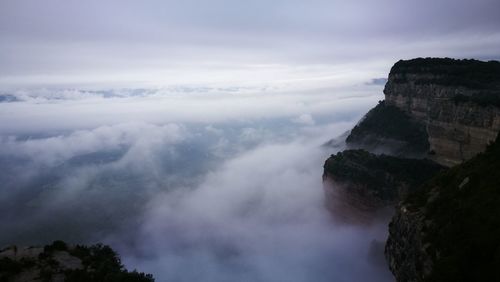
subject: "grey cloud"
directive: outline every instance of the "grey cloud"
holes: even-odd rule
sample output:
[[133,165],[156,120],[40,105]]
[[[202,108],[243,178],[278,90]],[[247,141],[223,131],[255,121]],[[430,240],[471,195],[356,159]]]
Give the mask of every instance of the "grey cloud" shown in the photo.
[[66,1],[0,0],[0,83],[3,97],[10,103],[0,103],[0,183],[0,222],[7,222],[0,236],[0,244],[35,244],[60,239],[81,243],[103,240],[118,249],[129,267],[152,272],[162,281],[391,281],[390,274],[377,257],[381,248],[371,248],[386,237],[386,218],[370,226],[347,226],[334,223],[322,207],[321,164],[331,152],[319,145],[349,129],[382,97],[380,80],[365,83],[371,79],[386,76],[391,65],[398,59],[425,56],[499,58],[500,31],[499,4],[495,0],[465,1],[442,0],[413,2],[392,0],[374,1],[230,1],[224,0],[202,1]]
[[[377,64],[380,76],[397,59],[424,56],[441,56],[495,58],[500,56],[496,47],[500,42],[498,13],[500,6],[495,0],[465,1],[442,0],[413,2],[392,0],[376,1],[249,1],[245,2],[223,1],[85,1],[22,1],[2,1],[0,9],[0,34],[4,39],[0,44],[0,73],[3,84],[19,84],[36,81],[41,84],[89,83],[101,80],[129,85],[147,78],[160,85],[173,72],[191,75],[197,70],[205,75],[218,73],[223,67],[242,68],[250,64],[280,64],[293,71],[297,66],[352,64]],[[277,80],[290,78],[285,72],[274,75]]]
[[107,151],[130,147],[132,145],[150,148],[154,143],[167,144],[174,144],[183,141],[185,134],[179,125],[171,124],[160,126],[154,126],[149,124],[139,123],[130,123],[128,124],[121,124],[114,126],[103,126],[90,130],[85,130],[75,131],[68,135],[62,135],[46,138],[38,138],[23,140],[17,140],[11,136],[2,138],[0,152],[1,156],[12,156],[22,158],[30,158],[35,163],[52,166],[66,161],[76,156],[91,153],[98,151]]
[[[14,134],[33,134],[43,132],[54,132],[79,129],[90,129],[98,127],[104,124],[109,125],[131,122],[144,122],[156,124],[182,123],[203,123],[207,125],[212,123],[239,122],[284,118],[290,119],[305,113],[309,113],[317,115],[330,115],[333,111],[337,118],[341,116],[350,118],[360,115],[380,98],[380,93],[374,92],[371,87],[364,86],[358,90],[331,89],[315,92],[310,90],[297,92],[280,91],[276,92],[252,93],[217,93],[213,95],[202,93],[161,94],[161,90],[150,96],[137,96],[118,98],[107,98],[97,97],[93,95],[85,96],[85,92],[79,91],[70,91],[62,95],[56,94],[57,99],[44,99],[44,95],[34,90],[34,97],[22,102],[6,103],[0,103],[0,117],[3,121],[0,125],[0,132],[5,135]],[[345,97],[350,95],[360,97]],[[52,92],[48,91],[49,98]]]
[[369,85],[385,85],[387,81],[387,78],[373,78],[373,79],[365,84]]
[[472,2],[444,0],[433,1],[403,2],[394,0],[374,1],[327,1],[321,0],[305,2],[301,1],[262,1],[238,2],[223,0],[201,1],[105,1],[88,1],[84,4],[77,1],[45,1],[2,1],[2,22],[6,27],[1,31],[5,34],[57,37],[73,40],[80,38],[101,39],[145,39],[137,36],[149,36],[148,39],[154,39],[152,35],[157,35],[159,39],[177,29],[209,31],[224,30],[231,35],[230,30],[268,32],[278,31],[286,34],[290,32],[344,31],[347,33],[356,32],[365,36],[375,31],[379,32],[375,36],[390,32],[425,32],[458,30],[468,28],[497,29],[499,22],[497,13],[500,8],[496,0],[484,0]]
[[[130,114],[119,111],[115,112],[121,123],[106,125],[108,120],[88,121],[102,111],[98,104],[112,112],[110,107],[126,98],[87,98],[66,96],[62,99],[29,100],[2,104],[11,114],[20,115],[33,111],[38,112],[39,120],[37,131],[49,134],[53,120],[43,120],[51,113],[70,107],[89,129],[75,129],[74,122],[59,134],[28,137],[33,131],[30,119],[16,125],[25,129],[2,134],[0,141],[0,180],[7,188],[0,191],[0,221],[9,223],[0,236],[0,244],[30,244],[45,243],[56,238],[78,243],[103,241],[118,249],[128,267],[154,273],[158,281],[176,280],[181,281],[280,281],[326,281],[334,277],[340,281],[349,281],[353,276],[362,279],[367,275],[375,281],[386,281],[389,275],[386,269],[368,261],[370,241],[385,237],[384,224],[365,227],[337,226],[322,207],[321,164],[329,153],[318,145],[352,126],[376,100],[377,96],[367,96],[351,99],[328,92],[330,100],[325,102],[325,94],[274,93],[266,98],[260,95],[212,96],[209,105],[223,104],[223,108],[234,108],[241,115],[240,104],[246,104],[244,120],[227,120],[228,113],[216,108],[201,107],[205,102],[188,107],[198,95],[163,97],[171,109],[180,108],[183,115],[190,114],[190,109],[199,109],[201,115],[193,119],[179,118],[178,122],[153,124],[142,113],[159,100],[143,97],[132,97],[133,105],[141,111],[134,112],[135,123],[129,121]],[[291,120],[308,112],[316,122],[297,125]],[[55,120],[75,118],[63,111],[55,115]],[[334,114],[325,110],[346,108]],[[257,101],[268,103],[263,109]],[[206,120],[211,114],[217,122]],[[287,110],[276,112],[278,106]],[[19,111],[23,106],[30,111]],[[89,112],[86,103],[92,106]]]
[[293,142],[261,146],[227,162],[214,172],[209,174],[196,189],[188,192],[177,191],[156,198],[145,216],[132,250],[115,238],[109,238],[122,252],[126,263],[151,271],[162,281],[174,280],[181,281],[330,281],[334,276],[337,281],[367,280],[374,281],[388,281],[390,276],[384,268],[371,264],[368,260],[369,246],[374,239],[384,239],[385,231],[378,225],[364,227],[340,226],[333,223],[323,208],[323,196],[321,186],[321,167],[317,165],[325,156],[326,152],[309,143]]

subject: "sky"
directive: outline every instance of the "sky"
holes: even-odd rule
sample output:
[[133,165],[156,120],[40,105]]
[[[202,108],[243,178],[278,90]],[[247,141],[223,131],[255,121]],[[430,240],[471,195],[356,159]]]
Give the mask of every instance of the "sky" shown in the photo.
[[[383,89],[390,67],[400,59],[434,56],[490,60],[500,58],[500,2],[487,0],[467,1],[437,0],[412,1],[392,0],[368,1],[309,0],[241,1],[216,0],[196,1],[0,0],[0,203],[0,246],[46,244],[58,239],[73,243],[107,243],[117,250],[127,268],[152,273],[158,282],[169,281],[289,281],[294,282],[319,281],[393,281],[382,255],[390,216],[383,214],[364,224],[338,222],[324,207],[323,164],[327,157],[343,149],[346,134],[383,96]],[[323,146],[334,138],[336,147]]]
[[[398,60],[416,57],[443,56],[462,58],[500,59],[499,2],[494,0],[463,1],[447,0],[402,1],[398,0],[364,1],[312,0],[240,1],[218,0],[204,1],[114,0],[106,1],[46,0],[1,0],[0,8],[0,84],[3,88],[53,85],[97,87],[124,87],[182,85],[201,85],[264,86],[288,84],[328,84],[331,79],[347,73],[350,79],[369,76],[385,77],[392,64]],[[349,78],[341,77],[344,82]]]

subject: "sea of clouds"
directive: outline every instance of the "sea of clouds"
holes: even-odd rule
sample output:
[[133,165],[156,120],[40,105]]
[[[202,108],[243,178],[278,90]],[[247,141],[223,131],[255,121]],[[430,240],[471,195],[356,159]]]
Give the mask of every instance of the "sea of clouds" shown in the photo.
[[392,281],[383,259],[383,245],[386,235],[387,217],[370,225],[359,226],[337,223],[325,209],[321,177],[323,161],[342,147],[323,147],[324,143],[348,130],[382,97],[380,84],[364,84],[350,89],[325,89],[307,92],[265,91],[261,89],[180,87],[151,89],[82,90],[76,89],[27,89],[5,92],[0,107],[0,221],[2,225],[0,245],[19,244],[29,245],[46,243],[59,239],[75,243],[107,242],[118,251],[127,267],[151,273],[160,281]]

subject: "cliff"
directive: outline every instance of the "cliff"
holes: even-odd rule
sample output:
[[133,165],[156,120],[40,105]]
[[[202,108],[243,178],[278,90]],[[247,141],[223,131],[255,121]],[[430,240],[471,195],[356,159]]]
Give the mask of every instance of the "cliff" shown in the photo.
[[[500,166],[500,141],[498,135],[500,128],[500,63],[471,60],[436,59],[428,58],[397,62],[392,68],[384,90],[385,98],[356,125],[345,140],[349,150],[331,156],[325,163],[323,176],[327,206],[334,214],[340,209],[366,216],[374,213],[382,207],[398,203],[396,214],[390,224],[385,253],[390,268],[399,282],[416,281],[500,281],[500,216],[500,178],[497,173]],[[445,169],[432,161],[451,168]]]
[[429,160],[411,159],[406,159],[384,155],[376,155],[363,150],[346,150],[330,157],[325,161],[323,177],[327,207],[338,219],[347,214],[358,214],[354,217],[359,220],[368,221],[378,209],[386,207],[393,206],[442,169],[443,167]]
[[495,61],[487,62],[472,60],[461,60],[428,58],[397,62],[392,68],[384,89],[385,101],[369,112],[364,118],[351,132],[345,141],[350,148],[361,148],[378,153],[382,152],[405,157],[430,158],[443,165],[451,166],[469,159],[485,149],[488,144],[494,141],[496,134],[500,129],[500,63]]
[[61,241],[55,241],[53,244],[42,247],[21,247],[13,246],[0,250],[0,281],[11,282],[18,282],[42,281],[53,282],[57,281],[76,282],[117,282],[121,281],[138,282],[153,282],[154,280],[151,274],[146,274],[135,271],[130,272],[125,269],[117,255],[110,247],[98,244],[89,247],[80,245],[70,246]]
[[418,158],[422,158],[427,156],[430,147],[425,124],[414,119],[409,115],[395,106],[389,105],[384,101],[380,101],[378,105],[369,111],[365,116],[351,131],[345,140],[348,147],[354,149],[363,149],[373,153]]
[[407,61],[399,61],[392,67],[384,91],[386,105],[396,107],[408,115],[416,122],[425,125],[428,136],[429,150],[434,154],[430,156],[439,163],[451,166],[471,158],[484,150],[489,143],[493,142],[500,128],[500,62],[484,62],[473,60],[431,59],[415,59]]
[[441,173],[423,186],[420,190],[411,195],[397,207],[397,211],[389,226],[389,237],[386,244],[385,253],[391,270],[398,281],[500,281],[500,214],[500,178],[497,173],[500,166],[500,137],[485,152],[462,164]]

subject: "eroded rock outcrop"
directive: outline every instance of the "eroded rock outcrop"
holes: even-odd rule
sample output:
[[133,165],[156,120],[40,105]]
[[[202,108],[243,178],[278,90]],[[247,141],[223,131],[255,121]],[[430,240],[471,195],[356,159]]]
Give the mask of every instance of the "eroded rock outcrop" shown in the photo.
[[363,149],[376,154],[387,154],[395,156],[411,158],[423,158],[427,156],[429,151],[430,146],[428,141],[429,137],[427,133],[425,124],[413,118],[408,114],[397,107],[388,104],[384,101],[380,101],[378,105],[369,111],[365,116],[351,131],[345,140],[348,147],[352,149]]
[[416,281],[499,281],[500,277],[500,215],[500,178],[497,173],[500,166],[500,137],[483,153],[466,162],[438,175],[400,204],[389,226],[389,237],[386,244],[385,253],[391,270],[399,282]]
[[393,206],[442,169],[443,167],[427,159],[406,159],[384,155],[376,155],[363,150],[347,150],[333,155],[325,161],[323,178],[327,208],[338,218],[349,218],[365,222],[369,221],[380,209]]
[[385,153],[397,156],[417,158],[430,158],[441,164],[449,166],[455,165],[471,158],[484,150],[489,143],[493,142],[500,127],[500,63],[495,61],[487,62],[472,60],[461,60],[428,58],[397,62],[392,68],[384,90],[385,100],[369,112],[351,132],[345,141],[350,148],[361,148],[377,153]]
[[393,66],[384,90],[386,104],[398,108],[426,127],[430,147],[431,157],[438,162],[449,166],[457,164],[469,159],[485,149],[488,144],[494,141],[497,134],[500,129],[500,62],[484,62],[472,60],[434,59],[429,58],[400,61]]
[[[364,149],[377,154],[386,153],[393,156],[376,155],[358,150],[349,150],[330,157],[325,164],[324,178],[327,205],[334,214],[338,212],[338,207],[366,215],[386,206],[397,204],[396,213],[389,226],[389,236],[385,249],[387,261],[398,282],[443,281],[500,281],[500,216],[500,179],[498,172],[500,165],[500,141],[497,137],[500,127],[500,63],[471,60],[432,59],[401,60],[393,66],[384,90],[385,99],[369,112],[351,132],[345,141],[350,149]],[[424,158],[428,158],[450,168],[445,169]],[[428,173],[423,176],[418,173],[423,167]]]

